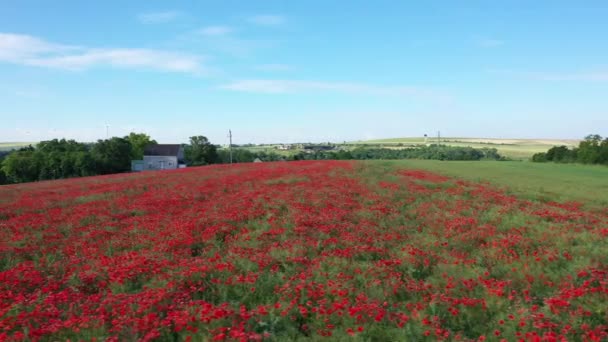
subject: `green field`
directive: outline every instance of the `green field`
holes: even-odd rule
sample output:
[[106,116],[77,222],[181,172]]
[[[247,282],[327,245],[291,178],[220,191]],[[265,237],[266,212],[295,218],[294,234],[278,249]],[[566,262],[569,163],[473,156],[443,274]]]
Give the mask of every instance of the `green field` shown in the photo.
[[583,202],[587,207],[604,208],[608,207],[608,167],[591,165],[540,163],[525,162],[465,161],[404,160],[398,161],[369,161],[373,163],[384,163],[388,166],[395,167],[404,167],[422,169],[474,181],[485,181],[501,187],[514,194],[524,197],[549,201],[576,201]]
[[[545,152],[550,148],[554,146],[564,145],[572,147],[578,145],[578,140],[558,139],[509,139],[446,137],[439,140],[441,144],[453,146],[468,146],[478,148],[495,148],[503,155],[509,158],[520,160],[528,159],[534,154],[540,152]],[[385,139],[362,141],[353,142],[353,144],[362,144],[377,145],[385,147],[405,147],[419,145],[425,143],[425,139],[421,137],[419,138],[401,138]],[[434,137],[429,137],[426,143],[434,143],[438,140]]]
[[8,151],[21,148],[30,145],[34,145],[37,143],[29,142],[0,142],[0,151]]

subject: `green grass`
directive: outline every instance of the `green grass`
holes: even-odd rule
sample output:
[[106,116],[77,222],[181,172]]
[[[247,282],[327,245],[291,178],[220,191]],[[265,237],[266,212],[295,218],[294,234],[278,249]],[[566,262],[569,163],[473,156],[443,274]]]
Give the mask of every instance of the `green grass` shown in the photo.
[[561,201],[579,201],[590,207],[608,207],[608,167],[604,166],[569,164],[518,162],[468,161],[403,160],[401,161],[382,161],[378,163],[387,163],[396,167],[404,167],[418,169],[424,169],[450,176],[473,181],[485,181],[500,187],[504,187],[514,194],[534,199]]
[[[559,139],[508,139],[486,138],[445,137],[440,140],[441,144],[453,146],[468,146],[478,148],[495,148],[503,155],[509,158],[520,160],[528,159],[534,154],[540,152],[545,152],[550,148],[554,146],[564,145],[569,146],[576,146],[579,142],[575,140]],[[424,144],[425,142],[424,138],[421,137],[417,138],[398,138],[361,141],[354,142],[354,144],[362,144],[381,145],[384,147],[389,147],[401,144],[402,147]],[[429,137],[427,143],[436,143],[436,137]]]

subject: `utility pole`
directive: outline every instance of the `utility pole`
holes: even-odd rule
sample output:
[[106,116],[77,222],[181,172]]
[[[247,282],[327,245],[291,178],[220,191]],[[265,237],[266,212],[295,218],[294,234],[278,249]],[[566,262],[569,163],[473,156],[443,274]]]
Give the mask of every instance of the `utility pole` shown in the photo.
[[106,123],[106,139],[110,138],[109,137],[109,124]]
[[229,131],[229,136],[228,134],[229,140],[229,153],[230,163],[231,165],[233,161],[232,158],[232,134],[230,128]]
[[440,145],[440,131],[438,131],[437,134],[437,145]]

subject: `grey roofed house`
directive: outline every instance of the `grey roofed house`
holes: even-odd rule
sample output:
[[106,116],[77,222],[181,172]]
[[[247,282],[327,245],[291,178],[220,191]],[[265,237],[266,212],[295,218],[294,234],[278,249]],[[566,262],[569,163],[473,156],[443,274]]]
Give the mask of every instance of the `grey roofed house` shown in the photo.
[[152,170],[175,169],[184,164],[184,154],[183,147],[178,144],[155,144],[153,145],[149,145],[144,149],[143,166],[143,170]]

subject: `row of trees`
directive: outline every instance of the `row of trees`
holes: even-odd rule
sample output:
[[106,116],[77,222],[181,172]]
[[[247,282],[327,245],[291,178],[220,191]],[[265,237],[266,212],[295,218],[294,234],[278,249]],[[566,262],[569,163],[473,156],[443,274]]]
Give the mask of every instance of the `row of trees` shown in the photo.
[[[141,133],[131,133],[127,136],[100,140],[94,143],[81,143],[74,140],[58,139],[43,141],[34,146],[30,146],[14,151],[0,153],[0,184],[16,183],[96,175],[126,172],[131,170],[131,160],[142,160],[146,146],[158,143],[148,135]],[[185,162],[191,166],[211,164],[220,162],[216,147],[210,143],[205,136],[192,136],[189,145],[184,145],[184,152]]]
[[[251,162],[257,158],[263,161],[298,160],[357,160],[380,159],[390,160],[401,159],[423,159],[446,160],[503,160],[504,158],[494,149],[487,148],[479,149],[468,147],[459,147],[439,145],[432,145],[400,149],[370,148],[361,147],[351,150],[303,152],[301,152],[287,156],[283,156],[272,152],[254,152],[244,149],[233,149],[233,162]],[[221,150],[218,153],[220,163],[229,163],[229,150]]]
[[2,161],[0,171],[0,179],[4,178],[4,183],[16,183],[33,181],[76,177],[125,172],[130,170],[132,159],[142,159],[144,147],[155,142],[147,134],[132,133],[124,137],[115,137],[104,140],[99,140],[95,143],[81,143],[74,140],[58,139],[41,142],[34,147],[30,146],[11,152]]
[[467,160],[471,161],[480,160],[502,160],[504,159],[495,148],[484,148],[480,149],[469,147],[463,147],[440,145],[425,146],[399,149],[373,148],[358,148],[351,151],[325,151],[327,152],[320,151],[315,154],[320,154],[321,159],[353,159],[357,160],[376,159],[423,159],[438,160],[455,161],[459,160],[463,161]]
[[608,165],[608,136],[604,139],[599,135],[595,134],[586,136],[584,140],[579,143],[578,147],[573,148],[569,148],[566,146],[557,146],[553,147],[546,152],[534,154],[531,161],[538,162],[548,162],[571,163],[598,164]]

